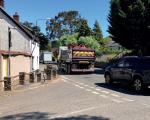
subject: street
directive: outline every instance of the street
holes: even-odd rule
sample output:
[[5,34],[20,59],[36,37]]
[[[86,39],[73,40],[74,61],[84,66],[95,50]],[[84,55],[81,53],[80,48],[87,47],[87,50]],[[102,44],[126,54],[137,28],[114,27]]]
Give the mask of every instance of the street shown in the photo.
[[11,95],[0,98],[0,120],[150,120],[150,89],[148,89],[139,94],[137,94],[131,90],[126,86],[116,84],[112,86],[104,84],[104,80],[103,73],[101,69],[95,69],[96,72],[92,74],[82,74],[64,75],[60,75],[60,78],[48,84],[46,84],[36,87],[31,88],[24,91],[19,90],[15,91]]

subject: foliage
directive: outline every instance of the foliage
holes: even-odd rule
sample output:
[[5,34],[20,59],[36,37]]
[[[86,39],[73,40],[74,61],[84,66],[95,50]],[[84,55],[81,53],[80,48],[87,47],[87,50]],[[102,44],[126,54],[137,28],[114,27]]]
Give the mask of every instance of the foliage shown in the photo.
[[109,28],[109,32],[111,35],[113,40],[128,49],[138,51],[140,50],[144,55],[149,55],[150,47],[150,42],[148,38],[149,38],[150,30],[150,4],[149,0],[111,0],[111,8],[108,19],[110,24]]
[[78,44],[82,44],[87,46],[95,50],[97,54],[97,55],[101,55],[100,46],[98,42],[96,41],[94,37],[90,36],[88,37],[80,37],[78,41]]
[[93,34],[91,29],[88,25],[87,21],[85,20],[84,20],[80,23],[82,23],[80,27],[79,26],[79,30],[78,28],[77,31],[79,34],[78,38],[79,37],[83,37],[90,36]]
[[84,20],[80,15],[78,11],[64,11],[66,12],[61,12],[49,21],[47,21],[46,28],[48,37],[51,39],[60,38],[61,36],[68,35],[75,33],[80,26],[81,26],[81,22]]
[[54,48],[59,48],[60,44],[60,41],[56,40],[55,41],[51,41],[51,47]]
[[60,45],[62,46],[66,46],[70,44],[77,44],[78,33],[74,33],[76,34],[69,35],[65,35],[61,37],[59,41],[60,41]]
[[48,40],[47,35],[46,37],[43,33],[39,32],[41,33],[37,34],[39,39],[40,45],[40,50],[47,50],[48,48]]
[[31,33],[37,37],[38,37],[40,44],[40,50],[47,50],[48,48],[48,40],[47,36],[44,35],[41,31],[39,26],[35,26],[33,23],[26,21],[23,23],[21,24],[26,27]]
[[46,50],[51,51],[52,49],[51,43],[48,43],[47,47],[48,49]]
[[102,39],[103,41],[103,35],[99,24],[97,20],[96,20],[94,24],[93,33],[93,35],[98,42],[102,45],[103,45]]

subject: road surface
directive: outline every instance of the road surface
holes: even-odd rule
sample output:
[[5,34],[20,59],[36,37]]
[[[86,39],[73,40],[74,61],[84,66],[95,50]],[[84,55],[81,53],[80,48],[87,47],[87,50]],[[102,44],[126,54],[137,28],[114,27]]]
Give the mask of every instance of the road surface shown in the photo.
[[25,90],[21,90],[15,91],[10,96],[0,97],[0,120],[150,120],[150,90],[148,89],[138,94],[135,93],[126,86],[121,86],[123,85],[116,84],[112,86],[106,85],[104,82],[103,73],[100,68],[95,70],[97,71],[93,74],[83,74],[65,75],[61,75],[59,80],[54,81],[48,84],[42,84],[38,86]]

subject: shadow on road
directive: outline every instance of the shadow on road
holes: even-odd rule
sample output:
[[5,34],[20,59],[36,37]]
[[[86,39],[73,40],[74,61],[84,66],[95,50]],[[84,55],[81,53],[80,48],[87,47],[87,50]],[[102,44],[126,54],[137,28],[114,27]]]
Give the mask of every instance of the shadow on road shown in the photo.
[[95,85],[101,87],[115,91],[126,94],[133,95],[146,96],[150,96],[150,89],[148,88],[143,89],[142,91],[137,93],[138,92],[133,91],[130,86],[123,84],[119,83],[115,83],[111,85],[109,85],[105,83],[95,83]]
[[68,117],[60,118],[61,117],[57,118],[51,118],[52,115],[48,114],[49,113],[37,112],[31,112],[29,113],[22,113],[14,115],[4,116],[6,117],[0,117],[0,120],[109,120],[111,119],[106,118],[99,116],[101,117],[97,116],[99,117],[95,116],[91,116],[85,115],[72,117]]

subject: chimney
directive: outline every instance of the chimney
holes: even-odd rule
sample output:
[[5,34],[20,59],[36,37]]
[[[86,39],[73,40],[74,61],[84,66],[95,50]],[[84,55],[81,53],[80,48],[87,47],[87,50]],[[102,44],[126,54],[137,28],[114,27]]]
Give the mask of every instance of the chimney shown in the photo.
[[13,19],[17,22],[19,23],[19,16],[17,12],[15,12],[14,16],[13,14]]
[[4,0],[0,0],[0,7],[3,8],[4,8]]

